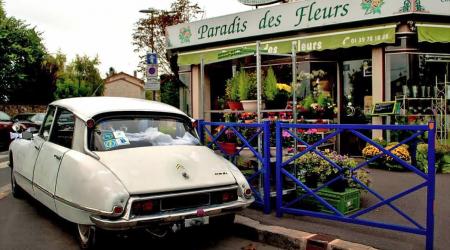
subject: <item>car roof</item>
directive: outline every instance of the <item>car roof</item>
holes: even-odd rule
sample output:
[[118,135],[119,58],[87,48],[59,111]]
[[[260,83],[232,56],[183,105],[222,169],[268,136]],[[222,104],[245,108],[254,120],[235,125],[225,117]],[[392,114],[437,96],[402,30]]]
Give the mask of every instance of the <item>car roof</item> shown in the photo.
[[95,116],[103,113],[131,111],[146,112],[155,112],[170,113],[184,116],[190,119],[184,112],[174,107],[164,103],[133,98],[119,97],[78,97],[76,98],[71,98],[58,100],[51,103],[50,105],[58,106],[66,109],[72,112],[81,119],[85,121]]

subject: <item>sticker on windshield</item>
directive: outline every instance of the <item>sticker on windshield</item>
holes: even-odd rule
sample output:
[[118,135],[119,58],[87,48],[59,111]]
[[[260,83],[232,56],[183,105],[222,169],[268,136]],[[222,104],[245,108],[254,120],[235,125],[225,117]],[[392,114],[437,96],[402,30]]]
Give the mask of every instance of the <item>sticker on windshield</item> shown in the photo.
[[130,142],[128,138],[124,137],[116,139],[117,146],[128,145],[130,144]]
[[102,133],[102,137],[103,141],[108,141],[114,139],[114,134],[112,132],[108,131],[103,131]]
[[113,140],[104,141],[104,145],[106,150],[108,150],[114,148],[118,146],[116,141],[115,139],[111,139]]
[[124,132],[122,131],[114,131],[113,133],[115,138],[117,139],[122,138],[126,138],[126,136]]

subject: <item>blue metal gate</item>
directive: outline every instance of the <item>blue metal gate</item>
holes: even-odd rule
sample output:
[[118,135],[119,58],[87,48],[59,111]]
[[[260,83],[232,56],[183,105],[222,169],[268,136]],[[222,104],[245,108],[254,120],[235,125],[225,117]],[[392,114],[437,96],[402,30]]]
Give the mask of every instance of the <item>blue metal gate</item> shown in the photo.
[[[277,216],[281,217],[285,213],[311,216],[326,219],[398,231],[426,236],[426,249],[433,250],[434,224],[434,216],[433,205],[435,197],[435,126],[433,121],[426,125],[409,126],[403,125],[365,125],[323,124],[291,124],[276,122],[276,146],[277,150],[276,165],[276,208]],[[343,168],[325,156],[317,147],[323,143],[344,132],[350,133],[377,148],[380,153],[350,169],[351,180],[358,184],[365,190],[379,199],[378,203],[348,215],[344,214],[333,206],[318,194],[320,190],[344,177]],[[388,198],[384,197],[363,183],[355,176],[355,172],[383,156],[390,157],[399,164],[422,178],[424,182]],[[338,170],[339,176],[324,183],[316,188],[310,188],[299,178],[285,168],[309,152],[313,152],[329,163],[334,168]],[[428,132],[428,174],[424,173],[408,162],[406,162],[391,152],[403,144],[412,142]],[[426,225],[421,225],[394,204],[393,202],[422,188],[427,188]],[[369,138],[360,131],[372,131],[370,130],[409,131],[413,134],[398,144],[388,149],[385,148]],[[360,218],[359,217],[384,205],[390,207],[414,226],[408,226],[384,223]],[[282,149],[283,138],[281,133],[287,133],[299,143],[305,146],[304,150],[292,156],[283,158]],[[297,135],[298,129],[329,129],[330,133],[314,143],[309,144]],[[303,190],[295,199],[285,202],[283,198],[283,183],[287,180],[292,181]],[[332,214],[308,210],[294,205],[308,197],[312,198],[333,213]]]
[[[265,122],[260,124],[256,123],[247,124],[243,123],[208,122],[200,120],[198,124],[198,132],[201,143],[211,148],[213,145],[227,158],[236,164],[236,157],[240,154],[243,149],[248,148],[256,159],[260,167],[252,175],[247,178],[254,195],[256,204],[262,207],[265,213],[270,213],[271,209],[270,204],[270,173],[269,169],[270,165],[270,122]],[[242,147],[235,152],[230,154],[226,152],[219,142],[219,139],[227,133],[233,133],[242,143]],[[262,153],[259,152],[258,149],[251,145],[254,142],[258,141],[258,136],[261,136],[262,148]],[[250,135],[245,136],[239,131],[242,129],[254,129],[254,132]],[[257,186],[252,184],[256,178],[260,178],[261,182]],[[219,128],[215,134],[212,133],[212,128]],[[205,139],[205,135],[209,137],[210,140],[206,141]]]

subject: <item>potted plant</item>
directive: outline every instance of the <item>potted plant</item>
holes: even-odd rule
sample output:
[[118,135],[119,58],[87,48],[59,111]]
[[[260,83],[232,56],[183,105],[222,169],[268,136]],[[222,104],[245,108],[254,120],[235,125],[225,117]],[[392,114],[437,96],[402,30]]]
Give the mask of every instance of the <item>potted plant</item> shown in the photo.
[[274,71],[270,66],[267,72],[267,75],[264,80],[264,94],[266,99],[266,103],[267,107],[274,108],[284,108],[286,105],[286,99],[285,101],[280,103],[279,100],[276,100],[279,91],[277,85],[277,80]]
[[238,81],[239,77],[239,73],[234,76],[226,81],[226,87],[225,92],[227,100],[228,107],[232,110],[241,110],[243,109],[242,105],[239,100],[239,83]]
[[321,171],[323,163],[323,159],[315,153],[310,153],[310,152],[303,155],[299,158],[296,161],[296,165],[297,163],[300,168],[301,173],[302,172],[305,185],[311,188],[317,188],[320,178]]
[[239,71],[238,84],[239,99],[240,99],[243,106],[244,110],[249,111],[253,111],[253,112],[257,110],[257,87],[256,74],[254,73],[247,74],[244,70]]
[[[237,151],[236,147],[237,145],[237,138],[234,132],[230,129],[226,129],[222,135],[217,139],[217,144],[222,148],[223,152],[230,156],[234,155]],[[222,126],[219,126],[215,129],[216,133],[216,135],[221,132],[224,128],[223,124]]]

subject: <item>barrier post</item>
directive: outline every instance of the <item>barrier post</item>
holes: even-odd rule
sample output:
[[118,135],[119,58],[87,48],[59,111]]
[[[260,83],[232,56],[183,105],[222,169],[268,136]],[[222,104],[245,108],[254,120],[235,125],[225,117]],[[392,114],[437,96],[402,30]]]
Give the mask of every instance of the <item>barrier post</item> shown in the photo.
[[276,124],[276,175],[276,179],[275,183],[276,187],[276,216],[281,218],[282,214],[281,210],[282,204],[282,179],[281,172],[282,154],[281,129],[280,122],[277,121]]
[[435,126],[435,122],[431,120],[428,124],[428,177],[427,200],[427,221],[426,232],[427,230],[426,239],[426,250],[433,250],[434,236],[434,219],[435,185],[435,135],[436,131]]
[[198,119],[198,124],[197,131],[199,136],[200,142],[203,146],[204,144],[204,138],[205,140],[204,135],[204,121],[205,120],[201,119],[199,121]]
[[263,174],[264,182],[263,186],[264,192],[264,213],[269,214],[271,210],[270,201],[271,192],[270,183],[270,176],[271,172],[270,165],[270,122],[266,120],[263,124],[263,131],[264,135],[263,136],[264,140],[263,145],[264,154],[263,161],[264,159],[263,166],[263,170],[264,168]]

